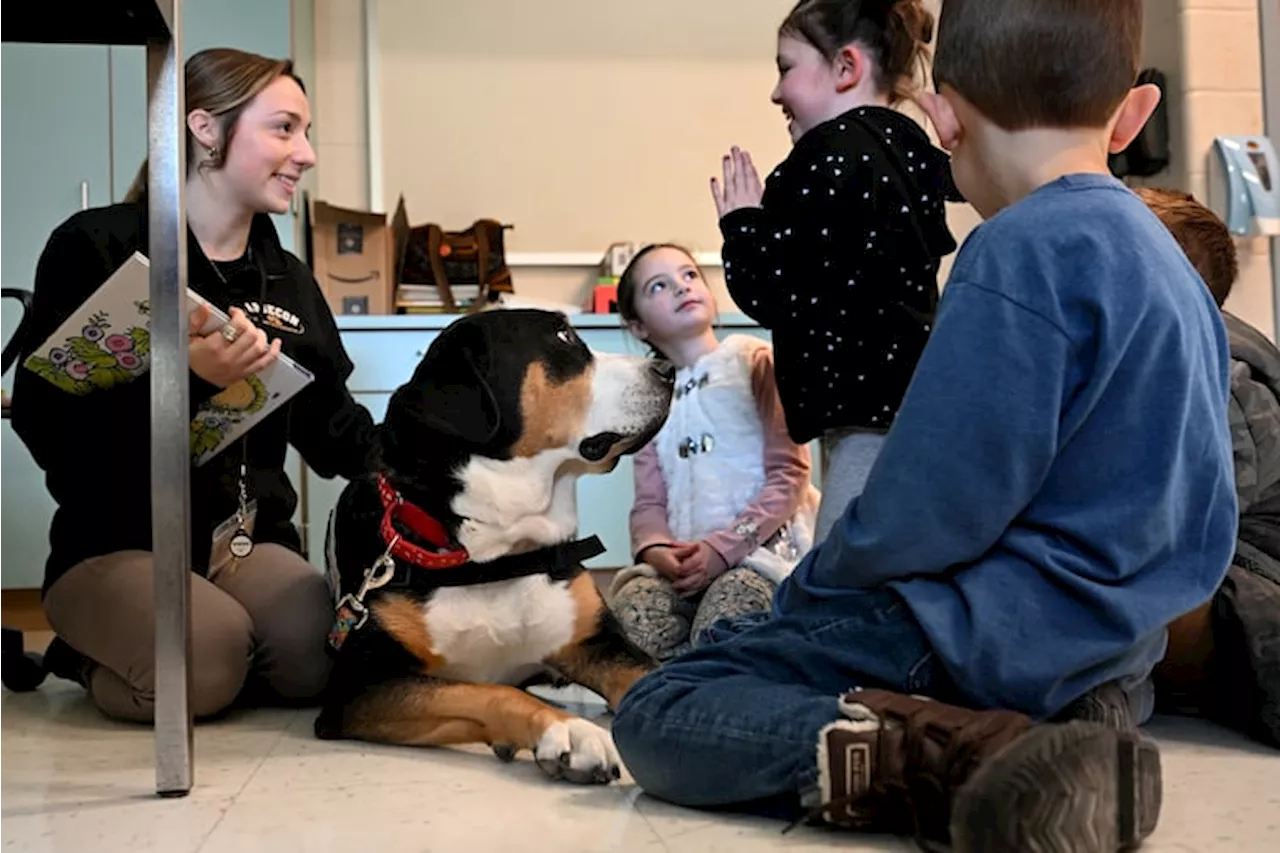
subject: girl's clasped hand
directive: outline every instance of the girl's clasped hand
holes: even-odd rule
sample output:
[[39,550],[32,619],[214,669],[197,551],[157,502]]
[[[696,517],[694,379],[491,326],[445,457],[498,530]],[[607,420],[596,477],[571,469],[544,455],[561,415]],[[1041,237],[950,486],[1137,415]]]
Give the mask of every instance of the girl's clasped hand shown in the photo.
[[684,596],[693,595],[705,589],[711,582],[728,568],[722,556],[706,543],[700,542],[678,542],[667,545],[652,546],[644,552],[644,560],[660,574],[672,582],[672,588]]

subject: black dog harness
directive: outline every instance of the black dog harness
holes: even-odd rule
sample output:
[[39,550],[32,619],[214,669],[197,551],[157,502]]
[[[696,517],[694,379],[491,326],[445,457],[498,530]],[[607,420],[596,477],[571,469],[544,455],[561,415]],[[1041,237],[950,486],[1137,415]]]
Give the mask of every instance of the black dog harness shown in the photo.
[[[379,530],[388,548],[366,571],[357,594],[345,594],[338,603],[335,622],[327,641],[335,651],[340,649],[351,631],[360,629],[366,624],[369,614],[364,599],[370,591],[386,587],[427,594],[443,587],[484,584],[543,573],[553,580],[568,580],[579,572],[584,561],[606,551],[598,536],[564,542],[479,563],[473,562],[466,549],[450,541],[443,525],[419,507],[406,501],[380,473],[376,483],[385,510]],[[437,550],[429,550],[405,539],[398,529],[399,524]]]

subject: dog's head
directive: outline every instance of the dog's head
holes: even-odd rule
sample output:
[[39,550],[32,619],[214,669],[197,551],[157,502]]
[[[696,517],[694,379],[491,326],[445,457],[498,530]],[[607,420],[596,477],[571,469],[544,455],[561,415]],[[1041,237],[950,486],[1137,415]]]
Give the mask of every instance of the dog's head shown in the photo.
[[440,517],[477,560],[492,559],[523,543],[544,544],[566,538],[577,524],[572,485],[576,474],[612,470],[620,456],[637,451],[655,435],[665,420],[671,400],[673,371],[665,363],[643,358],[593,353],[561,313],[510,309],[469,315],[454,322],[435,339],[410,380],[392,395],[383,426],[383,463],[425,509]]

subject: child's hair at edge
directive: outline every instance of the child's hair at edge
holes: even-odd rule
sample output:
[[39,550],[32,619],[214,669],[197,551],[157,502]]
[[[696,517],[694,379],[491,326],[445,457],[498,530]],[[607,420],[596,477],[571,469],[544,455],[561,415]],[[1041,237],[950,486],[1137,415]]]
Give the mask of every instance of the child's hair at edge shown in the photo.
[[941,9],[933,69],[935,87],[950,86],[994,124],[1009,132],[1033,128],[1103,128],[1136,82],[1140,64],[1143,21],[1143,0],[945,0]]
[[[269,85],[281,76],[289,76],[305,91],[305,85],[294,72],[292,60],[272,58],[231,48],[210,48],[192,55],[185,64],[185,108],[188,114],[197,109],[205,109],[218,119],[221,141],[214,155],[200,165],[201,169],[219,169],[224,164],[227,151],[234,136],[236,123],[246,106]],[[145,159],[123,200],[130,202],[142,200],[146,194],[148,175],[148,164]],[[188,131],[186,135],[186,163],[189,170],[195,162],[195,141]]]
[[1214,213],[1195,199],[1191,194],[1178,190],[1162,188],[1135,188],[1134,191],[1158,217],[1173,236],[1208,287],[1217,305],[1221,307],[1229,296],[1238,276],[1238,261],[1235,243],[1224,222]]
[[779,27],[779,34],[793,37],[807,42],[829,60],[833,60],[844,46],[855,42],[865,48],[875,66],[877,87],[887,94],[892,106],[910,98],[917,87],[917,70],[923,72],[928,66],[928,43],[933,37],[934,19],[921,0],[799,0]]

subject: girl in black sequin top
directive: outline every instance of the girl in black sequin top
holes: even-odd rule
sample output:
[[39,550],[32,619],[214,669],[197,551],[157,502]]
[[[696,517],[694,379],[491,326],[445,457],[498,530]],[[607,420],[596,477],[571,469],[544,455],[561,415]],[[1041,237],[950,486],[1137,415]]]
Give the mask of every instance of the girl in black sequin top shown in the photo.
[[941,259],[957,247],[945,221],[944,200],[961,201],[951,180],[948,158],[912,119],[893,108],[909,96],[933,29],[933,19],[920,0],[800,0],[780,27],[778,38],[778,82],[771,99],[782,107],[795,147],[762,186],[748,153],[735,147],[723,160],[723,180],[711,179],[724,242],[722,252],[728,290],[742,310],[772,331],[778,383],[789,432],[798,444],[822,436],[824,453],[823,506],[817,529],[819,540],[861,486],[900,403],[930,331],[938,298],[937,273]]

